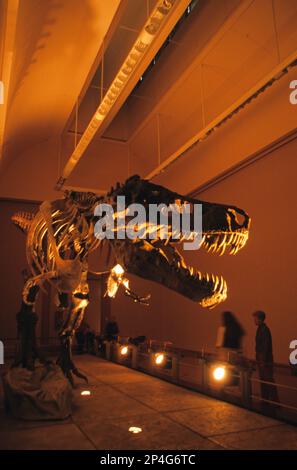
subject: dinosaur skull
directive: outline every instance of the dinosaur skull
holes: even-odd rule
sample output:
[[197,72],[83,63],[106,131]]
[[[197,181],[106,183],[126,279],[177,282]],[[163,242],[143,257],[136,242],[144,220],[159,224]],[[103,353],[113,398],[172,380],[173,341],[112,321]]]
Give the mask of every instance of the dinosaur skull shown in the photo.
[[[211,308],[227,298],[227,284],[223,278],[215,275],[204,274],[192,267],[187,265],[177,248],[181,240],[175,240],[172,236],[170,222],[168,227],[169,237],[162,239],[158,235],[153,240],[149,238],[149,230],[146,231],[146,236],[133,239],[115,239],[110,241],[113,248],[117,263],[123,267],[124,271],[146,279],[154,281],[181,294],[205,307]],[[116,196],[125,196],[127,206],[132,203],[138,203],[147,208],[149,204],[187,204],[202,204],[202,236],[200,246],[209,252],[222,254],[226,252],[230,254],[235,254],[243,248],[248,238],[250,219],[244,211],[235,207],[201,201],[175,193],[165,188],[140,179],[137,175],[127,180],[123,186],[118,186],[108,194],[108,201],[115,207]]]

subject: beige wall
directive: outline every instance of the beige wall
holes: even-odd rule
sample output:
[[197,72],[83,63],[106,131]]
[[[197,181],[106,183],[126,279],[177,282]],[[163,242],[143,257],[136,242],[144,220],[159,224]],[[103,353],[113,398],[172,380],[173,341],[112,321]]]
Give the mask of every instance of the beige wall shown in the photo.
[[[23,283],[21,272],[27,265],[25,249],[25,236],[20,230],[15,227],[11,221],[11,217],[15,212],[22,211],[34,212],[36,209],[36,204],[14,201],[10,201],[0,200],[0,218],[1,222],[0,241],[1,250],[0,263],[0,281],[1,287],[0,291],[1,299],[0,324],[0,339],[13,338],[16,336],[16,315],[20,308]],[[40,321],[38,327],[38,334],[40,331]],[[37,308],[40,312],[40,303]]]
[[113,311],[118,317],[122,334],[126,335],[145,334],[156,339],[173,341],[178,346],[189,348],[213,348],[221,312],[227,308],[236,313],[247,333],[244,345],[246,354],[253,357],[255,329],[251,315],[254,310],[261,309],[267,312],[267,322],[272,331],[276,361],[287,363],[289,354],[289,342],[297,337],[296,295],[296,274],[297,256],[295,244],[297,226],[296,217],[296,209],[297,139],[270,154],[229,177],[198,196],[203,200],[234,204],[245,209],[250,215],[252,219],[250,238],[244,250],[234,257],[227,255],[220,257],[199,250],[188,255],[188,262],[200,270],[223,275],[228,283],[228,300],[213,310],[209,311],[175,293],[151,283],[133,278],[131,288],[142,293],[152,292],[152,298],[150,308],[134,304],[121,295],[112,304]]

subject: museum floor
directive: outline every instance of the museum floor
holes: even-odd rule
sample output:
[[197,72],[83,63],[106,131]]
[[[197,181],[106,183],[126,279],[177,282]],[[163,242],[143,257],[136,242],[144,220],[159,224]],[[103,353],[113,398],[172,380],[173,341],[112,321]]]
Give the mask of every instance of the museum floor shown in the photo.
[[[62,422],[23,422],[13,419],[5,414],[1,399],[0,420],[0,449],[184,449],[297,449],[297,427],[292,426],[179,387],[125,367],[90,356],[78,356],[75,363],[88,374],[90,383],[87,387],[81,383],[76,389],[73,414],[71,418]],[[133,426],[141,428],[142,432],[135,434],[128,431]],[[81,391],[89,389],[92,395],[82,396]]]

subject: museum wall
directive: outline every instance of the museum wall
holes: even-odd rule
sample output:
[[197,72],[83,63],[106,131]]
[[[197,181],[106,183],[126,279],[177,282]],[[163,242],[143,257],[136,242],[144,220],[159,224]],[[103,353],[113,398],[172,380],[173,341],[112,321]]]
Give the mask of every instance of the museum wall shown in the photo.
[[203,272],[222,274],[228,283],[228,298],[224,303],[209,311],[175,293],[151,283],[131,276],[131,288],[141,294],[150,292],[152,295],[150,308],[131,303],[121,294],[112,302],[112,311],[118,318],[122,335],[134,335],[143,334],[155,339],[172,341],[178,346],[193,349],[202,348],[213,349],[220,320],[221,312],[227,309],[235,313],[245,329],[244,350],[249,357],[253,357],[255,328],[251,314],[257,309],[263,309],[267,314],[267,322],[272,332],[276,362],[288,363],[289,342],[297,337],[296,324],[296,273],[297,255],[295,245],[295,236],[297,228],[296,209],[297,139],[296,139],[228,177],[197,196],[203,200],[234,204],[246,210],[252,218],[250,237],[245,248],[235,256],[221,256],[209,254],[203,250],[187,252],[187,262]]
[[9,162],[0,175],[0,197],[7,198],[27,199],[41,201],[45,199],[56,199],[62,197],[53,189],[57,180],[59,172],[59,138],[54,138],[42,142],[32,146],[22,148],[16,158]]
[[[15,212],[22,211],[32,212],[36,211],[37,204],[33,202],[6,200],[0,199],[0,218],[1,222],[0,241],[1,250],[0,263],[1,300],[0,319],[0,336],[1,340],[16,337],[16,315],[20,307],[22,289],[23,285],[22,270],[27,267],[25,247],[25,236],[20,230],[15,227],[11,221],[11,217]],[[40,298],[36,309],[40,312],[41,304],[41,300]],[[39,322],[37,334],[40,336],[41,321]]]

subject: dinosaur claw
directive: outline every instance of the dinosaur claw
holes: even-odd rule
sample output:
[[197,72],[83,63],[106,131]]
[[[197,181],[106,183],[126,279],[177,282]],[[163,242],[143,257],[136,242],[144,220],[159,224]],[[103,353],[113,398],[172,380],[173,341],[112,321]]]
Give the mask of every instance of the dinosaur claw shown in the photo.
[[88,385],[88,379],[85,375],[80,372],[79,372],[77,368],[74,368],[72,371],[73,374],[78,377],[84,380],[85,380],[85,381]]

